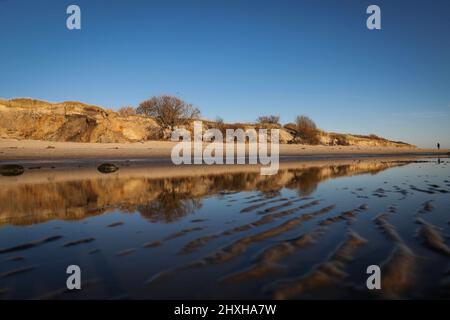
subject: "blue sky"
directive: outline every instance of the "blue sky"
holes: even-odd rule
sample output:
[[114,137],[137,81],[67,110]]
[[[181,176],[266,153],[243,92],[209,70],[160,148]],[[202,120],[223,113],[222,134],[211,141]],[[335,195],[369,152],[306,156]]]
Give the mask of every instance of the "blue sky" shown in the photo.
[[[213,119],[220,115],[225,121],[254,121],[258,115],[279,114],[283,123],[293,121],[296,115],[307,114],[322,128],[330,131],[366,134],[375,133],[391,139],[408,141],[423,147],[433,147],[438,140],[445,148],[450,146],[450,1],[364,0],[257,1],[213,0],[204,1],[190,0],[176,1],[52,0],[29,1],[17,0],[0,0],[0,98],[30,97],[52,101],[77,100],[114,109],[126,105],[136,106],[145,98],[164,93],[175,94],[200,108],[204,117]],[[82,15],[82,30],[69,31],[66,27],[66,7],[71,4],[80,5]],[[380,5],[382,15],[382,30],[371,31],[366,28],[366,7],[371,4]]]

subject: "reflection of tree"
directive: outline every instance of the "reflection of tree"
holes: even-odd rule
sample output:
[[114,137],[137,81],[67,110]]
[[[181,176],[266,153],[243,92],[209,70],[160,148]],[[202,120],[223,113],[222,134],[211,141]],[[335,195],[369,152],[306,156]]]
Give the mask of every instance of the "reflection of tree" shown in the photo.
[[259,175],[258,173],[251,172],[249,173],[240,173],[220,175],[215,175],[211,177],[212,181],[211,186],[220,191],[239,191],[247,188],[249,184],[253,184],[258,179]]
[[321,180],[321,175],[322,171],[321,168],[315,167],[306,170],[292,170],[293,176],[292,180],[285,187],[298,189],[298,194],[301,196],[306,196],[312,194],[316,189],[318,185]]
[[280,182],[281,178],[284,173],[285,172],[281,171],[278,175],[266,176],[256,183],[256,188],[264,197],[269,198],[273,198],[281,195],[280,189],[281,190],[283,186]]
[[330,168],[332,172],[332,177],[336,177],[349,176],[347,175],[351,174],[351,169],[350,165],[343,165],[339,166],[335,166],[331,167]]
[[137,206],[137,210],[141,213],[142,216],[153,222],[172,222],[177,220],[200,209],[202,204],[200,199],[190,198],[188,194],[181,194],[174,190],[163,190],[158,196],[157,198],[149,203]]

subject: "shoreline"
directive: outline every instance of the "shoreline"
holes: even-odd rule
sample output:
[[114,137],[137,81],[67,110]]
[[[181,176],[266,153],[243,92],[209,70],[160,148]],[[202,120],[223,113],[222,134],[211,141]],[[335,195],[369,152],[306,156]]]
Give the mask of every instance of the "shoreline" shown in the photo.
[[[170,162],[171,149],[179,142],[163,141],[152,141],[132,143],[94,143],[60,142],[33,140],[18,140],[0,139],[0,163],[9,163],[15,161],[58,162],[73,161],[77,162],[90,161],[145,161],[159,163]],[[317,146],[293,144],[280,144],[280,162],[292,160],[352,158],[363,157],[373,157],[410,156],[414,157],[427,156],[449,156],[450,149],[443,149],[439,150],[433,149],[380,147],[356,146]]]

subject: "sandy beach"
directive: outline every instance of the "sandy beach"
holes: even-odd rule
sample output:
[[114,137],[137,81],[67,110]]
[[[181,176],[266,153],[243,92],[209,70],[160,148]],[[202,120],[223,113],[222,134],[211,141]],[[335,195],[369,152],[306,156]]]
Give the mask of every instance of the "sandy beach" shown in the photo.
[[[172,148],[178,142],[162,141],[151,141],[140,143],[92,143],[58,142],[31,140],[16,140],[4,139],[0,141],[0,161],[27,160],[54,160],[79,159],[169,159]],[[407,148],[374,147],[352,146],[318,146],[294,144],[280,144],[280,157],[315,157],[328,158],[348,156],[386,156],[417,155],[421,156],[426,155],[445,155],[449,153],[450,149],[443,149],[439,150],[433,149]]]

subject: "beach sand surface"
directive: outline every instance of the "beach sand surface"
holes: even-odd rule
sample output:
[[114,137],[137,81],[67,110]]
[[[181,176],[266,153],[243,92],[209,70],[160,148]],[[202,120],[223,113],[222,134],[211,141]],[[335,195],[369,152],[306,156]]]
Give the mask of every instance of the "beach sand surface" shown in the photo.
[[[31,140],[22,140],[0,139],[0,161],[23,160],[44,160],[53,159],[53,160],[76,159],[166,159],[170,158],[172,148],[179,142],[163,141],[150,141],[139,143],[93,143],[59,142]],[[450,149],[440,149],[442,150],[430,149],[410,148],[404,147],[400,148],[357,146],[317,146],[293,144],[280,144],[280,157],[301,156],[338,157],[356,155],[434,155],[440,154],[444,155],[449,153]]]

